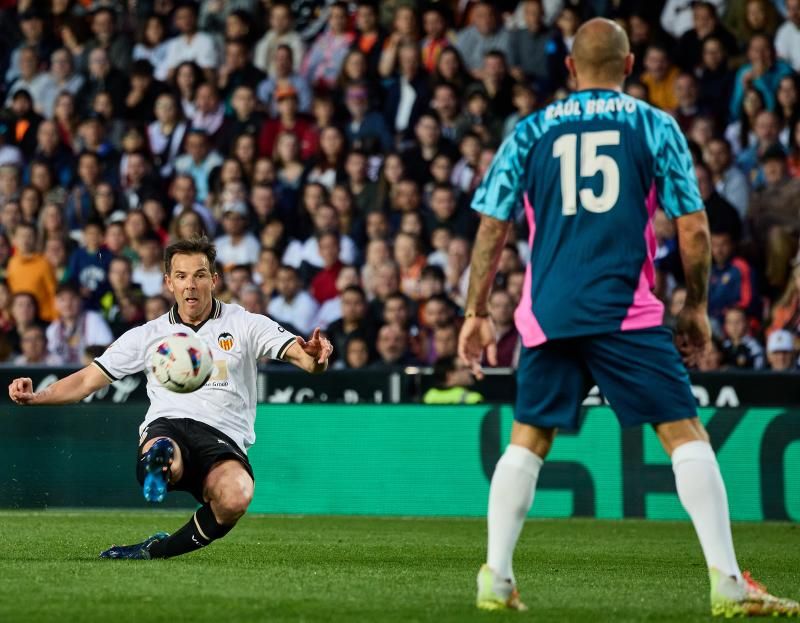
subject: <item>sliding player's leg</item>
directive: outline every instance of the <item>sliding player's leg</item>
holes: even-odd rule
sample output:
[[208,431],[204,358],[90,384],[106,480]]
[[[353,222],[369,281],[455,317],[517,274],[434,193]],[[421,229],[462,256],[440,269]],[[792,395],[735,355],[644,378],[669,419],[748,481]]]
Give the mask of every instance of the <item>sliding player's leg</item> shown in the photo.
[[659,327],[595,337],[586,345],[585,354],[587,363],[603,394],[609,401],[623,426],[652,424],[664,448],[671,457],[679,499],[691,519],[701,545],[710,575],[712,614],[724,616],[791,613],[800,614],[800,606],[790,600],[781,600],[772,596],[741,573],[737,562],[732,539],[726,490],[715,455],[704,427],[696,416],[696,405],[685,368],[667,330]]
[[182,479],[183,472],[183,459],[179,444],[167,436],[158,436],[147,441],[141,448],[138,467],[140,483],[142,483],[144,497],[149,502],[161,502],[166,495],[169,485],[173,485]]
[[578,409],[585,391],[586,379],[585,372],[570,343],[552,343],[533,349],[523,349],[518,370],[517,402],[510,444],[498,462],[491,480],[488,513],[488,540],[487,563],[479,571],[477,606],[482,609],[524,609],[524,605],[520,602],[512,565],[513,554],[527,515],[532,505],[539,472],[552,444],[557,428],[576,428],[578,423]]

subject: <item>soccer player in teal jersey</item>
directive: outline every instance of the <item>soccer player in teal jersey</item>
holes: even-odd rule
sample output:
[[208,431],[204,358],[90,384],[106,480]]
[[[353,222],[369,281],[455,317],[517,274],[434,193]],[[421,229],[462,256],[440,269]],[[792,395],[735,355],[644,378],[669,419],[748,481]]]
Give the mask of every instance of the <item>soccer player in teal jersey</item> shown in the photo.
[[687,302],[677,324],[678,346],[685,362],[692,363],[708,344],[707,289],[710,261],[708,224],[685,140],[672,117],[622,93],[620,86],[634,64],[626,34],[615,22],[597,18],[579,28],[567,66],[579,91],[525,118],[501,146],[471,205],[482,217],[473,253],[465,322],[459,338],[459,354],[479,374],[483,349],[492,363],[496,353],[494,330],[486,310],[489,292],[514,210],[522,203],[529,224],[530,248],[522,297],[514,317],[523,342],[518,371],[517,400],[511,442],[495,468],[489,496],[487,563],[479,570],[477,606],[484,609],[522,609],[512,568],[512,554],[533,499],[538,474],[559,428],[574,429],[579,425],[579,407],[590,379],[596,381],[623,426],[651,423],[671,458],[679,497],[695,528],[709,569],[713,615],[800,615],[800,603],[777,598],[740,571],[733,548],[725,487],[706,431],[698,419],[686,369],[668,331],[662,327],[663,306],[653,294],[655,240],[651,220],[657,204],[676,222],[687,285]]

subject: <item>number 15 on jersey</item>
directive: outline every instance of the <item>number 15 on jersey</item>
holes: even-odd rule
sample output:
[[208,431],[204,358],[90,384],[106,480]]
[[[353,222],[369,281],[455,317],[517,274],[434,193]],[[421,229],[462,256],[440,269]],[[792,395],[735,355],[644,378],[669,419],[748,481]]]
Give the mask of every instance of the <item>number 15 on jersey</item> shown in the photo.
[[584,188],[579,191],[577,180],[578,170],[576,166],[578,135],[573,133],[560,136],[553,144],[553,157],[560,159],[560,176],[562,199],[562,215],[572,216],[577,213],[578,198],[587,211],[595,213],[605,213],[615,206],[619,197],[620,181],[619,166],[613,156],[597,153],[598,148],[619,145],[621,133],[617,130],[580,133],[580,178],[590,178],[600,173],[603,177],[600,194],[596,195],[592,189]]

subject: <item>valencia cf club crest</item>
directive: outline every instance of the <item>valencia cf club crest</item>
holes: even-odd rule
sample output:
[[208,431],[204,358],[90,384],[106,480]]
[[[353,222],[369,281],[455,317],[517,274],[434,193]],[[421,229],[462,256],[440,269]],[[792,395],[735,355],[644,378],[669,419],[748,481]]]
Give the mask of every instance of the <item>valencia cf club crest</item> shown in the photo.
[[230,351],[234,345],[234,338],[229,332],[223,332],[218,337],[218,343],[221,348],[226,351]]

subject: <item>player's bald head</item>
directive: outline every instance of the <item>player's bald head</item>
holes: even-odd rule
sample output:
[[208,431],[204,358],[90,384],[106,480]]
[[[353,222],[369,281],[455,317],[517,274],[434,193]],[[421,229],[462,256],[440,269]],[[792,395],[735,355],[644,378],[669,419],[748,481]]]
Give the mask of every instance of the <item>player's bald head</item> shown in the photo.
[[574,40],[571,54],[578,77],[583,80],[622,83],[626,73],[626,62],[630,52],[628,37],[624,30],[615,22],[604,18],[594,18],[583,24],[578,30]]

